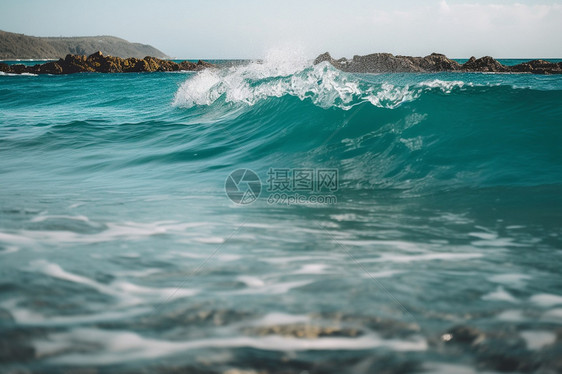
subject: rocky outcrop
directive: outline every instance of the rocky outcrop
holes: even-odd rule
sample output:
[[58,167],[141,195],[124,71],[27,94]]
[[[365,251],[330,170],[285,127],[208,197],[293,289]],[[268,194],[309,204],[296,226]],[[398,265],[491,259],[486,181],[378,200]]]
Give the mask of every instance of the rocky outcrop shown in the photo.
[[67,74],[91,72],[112,73],[143,72],[155,72],[159,71],[163,72],[187,70],[188,71],[194,71],[201,70],[205,68],[214,67],[214,65],[200,60],[196,63],[185,61],[178,63],[171,61],[148,56],[141,59],[132,57],[126,59],[113,56],[105,56],[99,51],[88,56],[68,54],[64,59],[39,65],[27,66],[21,64],[11,65],[0,63],[0,71],[7,73],[22,74],[22,73],[41,74]]
[[477,59],[473,55],[466,63],[461,66],[464,71],[481,72],[508,72],[510,71],[509,67],[503,65],[496,60],[489,56],[487,56]]
[[558,74],[562,73],[562,61],[556,64],[543,60],[538,60],[534,60],[517,65],[511,67],[511,72],[527,72],[537,74]]
[[397,56],[397,58],[404,59],[409,61],[417,68],[421,71],[429,72],[452,71],[457,71],[462,69],[462,66],[457,62],[446,57],[445,55],[436,53],[431,53],[433,54],[423,57],[401,56]]
[[327,52],[320,55],[315,59],[314,64],[316,64],[327,61],[335,67],[343,71],[357,73],[385,73],[408,72],[448,72],[446,71],[468,72],[524,73],[543,74],[558,74],[562,73],[562,63],[554,63],[542,60],[535,60],[513,66],[505,66],[490,56],[486,56],[478,59],[471,57],[467,62],[462,65],[442,54],[433,53],[424,57],[400,56],[395,56],[389,53],[378,53],[361,56],[354,56],[351,60],[343,58],[336,60],[332,58],[330,54]]

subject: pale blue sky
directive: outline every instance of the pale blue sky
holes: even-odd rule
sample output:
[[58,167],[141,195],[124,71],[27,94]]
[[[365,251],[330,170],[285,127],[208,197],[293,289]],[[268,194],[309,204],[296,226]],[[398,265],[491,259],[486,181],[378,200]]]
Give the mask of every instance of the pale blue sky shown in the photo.
[[349,0],[288,0],[278,1],[256,0],[209,0],[185,1],[163,0],[84,1],[0,0],[0,30],[39,36],[72,36],[113,35],[135,42],[151,44],[171,56],[181,58],[261,58],[268,49],[297,46],[311,56],[328,50],[336,57],[375,52],[389,52],[397,54],[425,55],[435,51],[454,57],[492,55],[496,57],[562,57],[562,1],[544,0],[529,1],[491,0],[405,0],[401,1]]

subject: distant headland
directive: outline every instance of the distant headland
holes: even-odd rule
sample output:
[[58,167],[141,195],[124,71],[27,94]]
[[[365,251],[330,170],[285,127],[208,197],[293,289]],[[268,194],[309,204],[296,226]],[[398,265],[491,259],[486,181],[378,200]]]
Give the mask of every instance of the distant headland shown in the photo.
[[0,30],[0,60],[33,59],[57,59],[66,56],[67,54],[88,55],[100,50],[103,54],[108,55],[125,58],[130,57],[142,58],[145,56],[153,56],[159,58],[169,58],[166,54],[159,50],[149,45],[137,43],[131,43],[126,40],[112,36],[67,37],[37,37],[3,31]]
[[543,60],[534,60],[511,66],[507,66],[502,64],[490,56],[479,58],[471,57],[466,63],[461,64],[454,60],[447,58],[445,55],[436,53],[423,57],[401,56],[399,55],[395,56],[389,53],[376,53],[363,56],[354,56],[351,60],[344,58],[336,60],[332,58],[330,54],[327,52],[318,56],[314,62],[316,64],[327,61],[339,70],[356,73],[385,73],[408,72],[479,72],[512,73],[555,74],[562,74],[562,62],[555,63]]
[[57,61],[53,61],[42,64],[30,65],[17,64],[11,65],[0,63],[0,72],[16,74],[53,74],[58,75],[62,74],[85,73],[89,72],[110,73],[147,72],[151,72],[188,71],[194,71],[216,66],[207,62],[200,60],[196,63],[188,61],[183,61],[179,63],[154,57],[148,56],[141,59],[133,57],[127,58],[123,58],[112,56],[106,56],[99,51],[88,56],[68,54],[64,59],[62,58]]

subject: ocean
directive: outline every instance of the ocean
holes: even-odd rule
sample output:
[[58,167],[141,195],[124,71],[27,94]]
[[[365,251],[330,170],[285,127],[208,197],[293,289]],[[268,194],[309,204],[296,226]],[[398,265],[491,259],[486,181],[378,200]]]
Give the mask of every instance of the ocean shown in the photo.
[[274,57],[201,72],[0,76],[0,372],[11,373],[391,373],[562,372],[562,76],[464,73],[349,75],[325,63],[314,66],[308,60],[284,61]]

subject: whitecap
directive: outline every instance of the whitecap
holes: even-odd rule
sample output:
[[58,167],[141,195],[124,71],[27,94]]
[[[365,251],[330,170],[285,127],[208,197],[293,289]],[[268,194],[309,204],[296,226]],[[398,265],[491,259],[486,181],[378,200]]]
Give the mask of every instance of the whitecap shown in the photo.
[[449,261],[455,261],[479,258],[483,256],[482,254],[478,253],[432,253],[413,255],[399,255],[388,253],[382,254],[379,258],[373,259],[359,260],[363,263],[380,262],[386,262],[407,263],[421,261],[432,261],[436,260]]
[[[454,88],[460,88],[464,87],[466,83],[462,81],[457,80],[453,81],[445,81],[438,79],[433,79],[435,80],[421,82],[421,83],[417,84],[422,87],[432,88],[436,88],[440,89],[443,93],[451,93]],[[467,84],[471,86],[473,84],[469,83]]]
[[522,322],[526,320],[526,319],[521,310],[508,310],[501,312],[497,317],[498,319],[502,321],[517,322]]
[[553,332],[547,331],[524,331],[520,333],[526,343],[528,348],[532,350],[538,350],[542,348],[547,345],[554,343],[556,340],[556,336]]
[[516,303],[518,302],[518,300],[504,289],[502,288],[504,287],[498,287],[495,292],[491,292],[483,296],[482,297],[483,300],[492,301],[503,301],[507,302]]
[[531,302],[537,305],[544,307],[549,307],[553,306],[560,305],[562,304],[562,296],[553,294],[548,294],[544,293],[542,294],[538,294],[531,296],[530,301]]
[[211,105],[220,98],[229,103],[242,103],[250,106],[268,98],[277,98],[288,95],[304,100],[309,100],[314,104],[323,108],[336,107],[347,110],[360,103],[369,102],[376,107],[395,108],[403,103],[417,99],[424,88],[419,87],[415,88],[397,86],[386,82],[378,85],[367,84],[351,74],[340,71],[325,61],[313,66],[310,61],[298,56],[292,55],[288,57],[282,54],[269,54],[263,61],[255,61],[248,64],[222,69],[206,69],[188,78],[176,92],[173,102],[174,106],[187,108],[203,105]]

